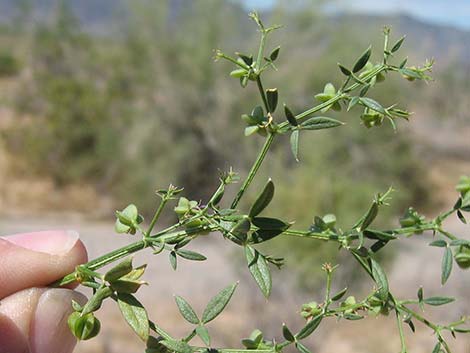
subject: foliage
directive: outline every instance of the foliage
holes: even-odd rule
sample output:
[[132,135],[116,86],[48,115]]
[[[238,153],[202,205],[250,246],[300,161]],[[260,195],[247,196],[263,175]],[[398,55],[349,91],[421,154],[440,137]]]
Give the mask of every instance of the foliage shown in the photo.
[[[462,222],[466,222],[465,213],[470,211],[470,179],[463,176],[457,187],[459,195],[453,207],[432,219],[427,219],[412,208],[408,209],[400,220],[400,227],[392,229],[377,227],[377,218],[390,201],[393,188],[377,194],[361,216],[350,226],[340,228],[334,215],[315,216],[313,222],[307,229],[297,228],[291,221],[265,215],[276,195],[274,180],[268,179],[253,199],[249,208],[242,207],[240,203],[260,169],[275,140],[282,135],[289,136],[294,159],[300,159],[299,139],[326,129],[335,129],[343,125],[340,121],[329,116],[330,109],[360,110],[359,119],[364,127],[372,130],[388,122],[394,130],[399,122],[408,120],[409,113],[395,104],[387,106],[367,95],[377,82],[385,80],[392,74],[398,74],[409,80],[427,80],[433,63],[427,62],[421,67],[407,66],[406,60],[393,64],[404,39],[389,44],[390,32],[386,27],[381,61],[371,65],[371,48],[366,49],[352,65],[339,65],[339,69],[345,77],[342,84],[336,88],[330,83],[316,96],[319,103],[295,115],[290,108],[279,109],[279,94],[276,88],[264,88],[262,77],[275,66],[280,53],[277,47],[271,51],[266,49],[267,37],[279,27],[266,27],[255,12],[249,16],[257,25],[262,38],[256,55],[238,53],[236,58],[219,51],[214,54],[217,60],[224,59],[236,67],[231,76],[236,77],[243,88],[253,83],[259,91],[261,104],[242,116],[248,135],[261,135],[264,139],[264,143],[247,176],[241,184],[230,204],[225,204],[225,193],[240,179],[232,169],[220,174],[218,189],[203,203],[180,195],[184,191],[173,186],[157,191],[161,201],[147,229],[142,228],[143,220],[136,206],[132,204],[117,213],[116,229],[118,233],[141,234],[140,240],[77,267],[76,271],[59,280],[55,285],[63,285],[76,281],[93,289],[93,295],[84,306],[74,303],[75,312],[70,316],[69,324],[76,337],[83,339],[94,337],[99,329],[99,322],[94,315],[105,299],[110,298],[117,302],[125,320],[137,335],[147,343],[147,352],[171,352],[186,353],[202,351],[276,353],[292,345],[301,353],[310,352],[303,342],[328,318],[358,321],[368,315],[386,315],[393,314],[396,318],[402,353],[407,351],[404,333],[404,323],[414,331],[416,321],[432,330],[436,343],[434,352],[451,352],[443,333],[449,332],[453,335],[470,332],[465,316],[452,323],[436,324],[423,316],[424,306],[439,306],[451,303],[455,300],[446,296],[426,297],[423,288],[417,289],[417,297],[412,299],[400,299],[394,296],[385,271],[377,257],[391,242],[427,232],[435,234],[429,245],[443,248],[441,279],[443,286],[450,276],[455,262],[463,269],[468,269],[470,241],[457,237],[446,230],[442,224],[448,217],[457,215]],[[350,295],[344,299],[348,290],[331,293],[332,280],[337,267],[326,263],[322,268],[326,275],[325,296],[303,305],[300,312],[307,323],[295,334],[284,324],[281,329],[285,340],[281,342],[266,339],[261,331],[257,330],[247,339],[242,340],[243,349],[213,348],[206,324],[216,318],[228,304],[235,291],[236,284],[229,285],[210,300],[200,318],[186,299],[176,296],[176,303],[184,319],[195,326],[186,337],[178,339],[171,336],[158,324],[150,320],[145,309],[134,295],[145,282],[140,279],[144,274],[145,266],[133,268],[132,258],[128,257],[104,274],[95,272],[100,268],[145,248],[151,248],[155,254],[168,253],[171,264],[176,271],[178,259],[203,261],[206,257],[185,248],[193,239],[211,233],[220,234],[245,252],[248,270],[264,296],[269,297],[272,287],[271,266],[283,266],[283,259],[265,253],[258,245],[278,237],[299,237],[312,242],[330,242],[350,254],[375,284],[374,289],[362,300]],[[178,222],[160,231],[153,230],[166,205],[178,199],[174,211],[178,217]],[[198,335],[206,345],[202,347],[192,345],[191,340]]]

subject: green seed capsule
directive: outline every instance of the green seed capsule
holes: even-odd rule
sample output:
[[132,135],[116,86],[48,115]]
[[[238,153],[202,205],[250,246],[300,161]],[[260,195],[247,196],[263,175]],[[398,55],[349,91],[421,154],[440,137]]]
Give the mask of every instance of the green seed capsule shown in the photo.
[[457,252],[454,257],[458,265],[461,269],[466,269],[470,268],[470,247],[466,246],[460,246]]
[[101,327],[100,321],[91,313],[83,316],[78,312],[73,312],[68,319],[68,325],[71,331],[76,338],[80,340],[87,340],[92,338],[98,335]]

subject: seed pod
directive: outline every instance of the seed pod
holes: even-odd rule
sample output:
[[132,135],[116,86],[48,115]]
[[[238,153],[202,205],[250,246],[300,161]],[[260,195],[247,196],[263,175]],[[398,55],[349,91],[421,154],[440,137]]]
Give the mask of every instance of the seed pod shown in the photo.
[[466,269],[470,268],[470,247],[466,246],[460,246],[454,257],[458,265],[461,269]]
[[78,312],[73,312],[68,319],[68,325],[71,331],[76,338],[80,340],[87,340],[92,338],[98,335],[101,327],[100,321],[91,313],[83,316]]

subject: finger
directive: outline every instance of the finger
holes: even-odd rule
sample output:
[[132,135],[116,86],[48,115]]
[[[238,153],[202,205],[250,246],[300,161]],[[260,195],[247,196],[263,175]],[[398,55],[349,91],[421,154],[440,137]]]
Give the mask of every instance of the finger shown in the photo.
[[11,295],[3,299],[0,306],[0,353],[71,353],[76,343],[76,341],[68,328],[67,321],[68,317],[73,310],[71,306],[72,299],[80,303],[84,304],[86,300],[82,294],[68,289],[62,289],[30,288]]
[[45,286],[64,276],[69,273],[73,272],[76,266],[87,261],[87,254],[83,243],[79,240],[78,233],[73,231],[46,231],[42,232],[18,234],[5,237],[0,237],[0,299],[20,290],[28,288]]

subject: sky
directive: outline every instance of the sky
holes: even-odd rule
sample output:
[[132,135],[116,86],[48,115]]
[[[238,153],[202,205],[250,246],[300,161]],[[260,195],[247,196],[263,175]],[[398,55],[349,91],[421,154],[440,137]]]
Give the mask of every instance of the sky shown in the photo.
[[[454,26],[468,30],[470,30],[470,0],[336,0],[336,8],[353,12],[369,13],[376,14],[395,12],[405,13],[429,22]],[[248,8],[267,9],[277,0],[242,0]],[[279,0],[282,1],[290,1],[288,0]]]

